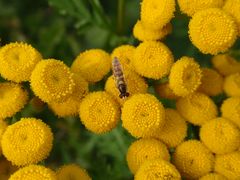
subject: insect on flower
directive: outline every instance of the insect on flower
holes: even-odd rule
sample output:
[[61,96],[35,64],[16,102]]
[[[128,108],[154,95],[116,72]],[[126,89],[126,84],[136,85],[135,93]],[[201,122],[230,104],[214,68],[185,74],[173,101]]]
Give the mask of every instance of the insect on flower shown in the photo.
[[125,82],[123,73],[121,64],[120,63],[120,62],[117,57],[114,57],[113,61],[112,62],[112,67],[113,73],[115,80],[116,86],[118,89],[120,93],[119,97],[121,98],[125,98],[129,96],[129,93],[127,91],[127,87],[126,82]]

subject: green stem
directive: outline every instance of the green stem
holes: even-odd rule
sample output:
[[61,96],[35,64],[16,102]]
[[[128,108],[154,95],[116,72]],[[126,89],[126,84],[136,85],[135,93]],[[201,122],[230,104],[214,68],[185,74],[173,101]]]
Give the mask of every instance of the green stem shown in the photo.
[[118,0],[118,8],[117,23],[117,30],[118,34],[122,34],[123,32],[124,17],[125,5],[125,0]]

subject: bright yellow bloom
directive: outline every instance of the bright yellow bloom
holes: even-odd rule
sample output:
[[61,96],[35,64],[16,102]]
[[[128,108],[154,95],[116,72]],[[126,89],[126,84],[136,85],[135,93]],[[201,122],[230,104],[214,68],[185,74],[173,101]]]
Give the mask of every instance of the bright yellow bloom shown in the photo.
[[238,28],[238,34],[240,37],[240,10],[239,12],[240,6],[240,0],[225,0],[225,5],[224,3],[223,10],[224,10],[229,13],[233,16],[235,21],[237,22]]
[[65,165],[60,168],[57,172],[57,176],[58,180],[91,180],[91,179],[86,170],[75,164],[71,164],[69,165]]
[[97,91],[99,92],[94,92],[87,95],[82,101],[80,105],[80,109],[79,111],[80,115],[80,119],[87,129],[95,133],[99,134],[111,131],[112,129],[116,127],[120,119],[120,107],[118,103],[114,100],[112,96],[103,91]]
[[8,126],[4,134],[3,134],[1,142],[3,155],[10,161],[14,164],[18,166],[23,166],[39,162],[45,159],[49,154],[52,148],[53,135],[50,128],[45,123],[38,119],[32,118],[21,118],[21,120],[13,124]]
[[93,49],[85,51],[81,53],[80,53],[74,61],[71,67],[72,72],[80,74],[83,78],[89,82],[97,82],[101,80],[110,70],[111,64],[111,59],[110,55],[106,52],[100,49]]
[[73,74],[71,73],[69,68],[61,61],[53,59],[48,59],[40,62],[37,65],[33,71],[31,77],[31,87],[33,91],[39,98],[45,102],[61,102],[65,100],[72,94],[75,87],[75,84],[73,78]]
[[36,96],[34,96],[30,101],[29,103],[34,110],[34,111],[38,112],[42,112],[40,111],[44,110],[45,104],[41,99]]
[[[126,69],[124,69],[123,72],[127,87],[127,92],[129,92],[129,96],[130,98],[133,94],[140,93],[146,93],[148,88],[148,86],[144,79],[136,73],[130,70]],[[110,76],[107,80],[105,84],[105,90],[110,94],[122,105],[128,98],[124,99],[120,98],[119,95],[120,93],[117,87],[113,76]]]
[[194,59],[189,57],[185,57],[185,56],[175,62],[171,69],[169,77],[169,85],[170,87],[176,95],[181,96],[185,96],[192,93],[197,90],[197,89],[201,83],[201,78],[202,76],[200,67],[198,63],[194,61]]
[[221,8],[223,6],[224,0],[178,0],[178,2],[181,12],[187,14],[188,16],[192,16],[197,12],[201,10],[204,10],[210,8]]
[[88,92],[88,84],[86,80],[82,78],[79,74],[74,74],[74,76],[73,77],[76,85],[74,89],[73,93],[66,101],[58,103],[57,102],[49,103],[49,106],[57,116],[62,117],[70,116],[74,116],[78,115],[80,103],[83,97],[85,97]]
[[136,174],[134,179],[137,180],[157,180],[155,179],[163,180],[161,179],[181,180],[181,176],[176,167],[169,162],[161,159],[153,159],[155,160],[146,161],[139,169]]
[[187,135],[187,124],[185,120],[183,118],[176,110],[167,108],[169,109],[165,109],[165,113],[166,115],[165,120],[166,122],[164,126],[160,132],[159,130],[156,134],[156,138],[160,139],[163,142],[170,148],[171,147],[175,147],[181,143]]
[[214,67],[218,72],[224,76],[227,76],[234,73],[240,72],[240,63],[235,59],[234,58],[227,54],[221,54],[214,56],[211,60],[211,61]]
[[175,95],[173,91],[169,86],[169,84],[167,81],[166,83],[158,84],[154,86],[156,94],[157,93],[161,98],[172,99],[176,99],[180,97],[176,95]]
[[151,41],[163,39],[164,37],[172,32],[172,27],[171,23],[169,23],[162,28],[160,29],[151,29],[147,27],[145,27],[143,23],[139,20],[138,20],[135,25],[133,29],[133,33],[134,37],[141,41]]
[[140,18],[146,27],[153,29],[159,29],[163,28],[166,24],[170,22],[170,20],[174,17],[175,5],[175,1],[173,0],[143,0],[141,4],[141,18]]
[[217,154],[224,154],[232,152],[236,150],[240,147],[240,130],[237,128],[238,127],[228,120],[224,118],[218,118],[211,120],[202,125],[201,129],[200,130],[200,138],[204,145],[214,153]]
[[222,115],[225,119],[226,118],[231,121],[235,124],[240,128],[240,97],[233,97],[226,99],[222,104],[221,109]]
[[220,155],[216,155],[215,166],[215,171],[223,175],[229,179],[233,179],[236,180],[240,179],[240,152],[238,151],[236,151],[231,153]]
[[127,155],[127,160],[128,166],[130,170],[133,174],[135,174],[141,165],[148,160],[153,160],[159,158],[164,159],[162,160],[170,161],[170,155],[168,151],[167,146],[160,141],[156,140],[157,139],[146,138],[145,139],[141,139],[136,141],[131,144],[128,150]]
[[30,80],[30,76],[32,72],[36,65],[42,58],[41,54],[35,49],[32,46],[25,43],[21,43],[15,42],[17,43],[10,43],[2,47],[0,53],[0,73],[2,77],[8,80],[16,82],[28,81]]
[[224,92],[228,95],[226,96],[238,96],[239,98],[240,94],[240,73],[234,73],[236,74],[232,74],[226,77],[225,76],[223,87]]
[[136,48],[134,57],[132,62],[135,68],[135,71],[139,74],[145,77],[155,79],[159,79],[169,74],[172,65],[174,61],[174,59],[172,53],[168,48],[167,46],[160,42],[154,41],[146,41],[142,43]]
[[21,168],[12,175],[11,176],[9,180],[57,180],[56,173],[50,169],[40,165],[30,165],[26,167]]
[[[8,125],[4,120],[0,120],[0,143],[2,138],[2,136],[6,129]],[[0,154],[2,153],[1,150],[2,152],[1,147],[1,143],[0,144]],[[1,174],[1,173],[0,172],[0,174]],[[1,179],[1,178],[0,177],[0,179]]]
[[210,173],[200,178],[199,180],[227,180],[227,178],[220,174],[214,173]]
[[176,106],[178,111],[185,119],[193,124],[197,125],[201,125],[206,122],[217,117],[217,107],[214,103],[212,99],[211,99],[206,95],[205,94],[196,92],[197,93],[195,93],[183,98],[179,98],[177,102],[176,101]]
[[123,126],[132,136],[137,137],[149,137],[153,136],[155,132],[163,127],[165,122],[165,111],[163,106],[159,100],[154,96],[149,94],[135,94],[124,103],[122,110],[122,124]]
[[175,150],[175,151],[173,155],[173,163],[180,172],[182,176],[186,178],[187,179],[194,179],[199,178],[204,175],[212,171],[213,170],[214,162],[214,157],[212,153],[199,141],[195,140],[188,140],[179,145]]
[[111,59],[114,59],[114,57],[117,57],[119,60],[123,68],[123,69],[128,68],[132,70],[134,70],[134,68],[132,64],[132,60],[134,55],[135,49],[135,47],[131,45],[122,45],[118,47],[113,50],[111,54]]
[[220,9],[216,8],[210,8],[198,12],[194,14],[194,15],[190,21],[189,26],[189,35],[192,42],[202,53],[215,55],[221,52],[224,52],[228,50],[234,43],[237,38],[237,27],[236,23],[231,15]]
[[8,180],[11,174],[12,174],[18,169],[17,167],[12,165],[12,163],[8,161],[4,158],[5,159],[1,159],[0,162],[0,179],[3,180]]
[[9,82],[3,82],[5,83],[0,83],[0,119],[3,119],[7,117],[11,117],[21,110],[26,104],[28,100],[28,94],[26,90],[24,90],[20,84],[17,84]]
[[198,89],[198,91],[205,93],[207,95],[211,96],[215,96],[219,94],[223,91],[223,77],[216,71],[212,69],[208,68],[202,68],[202,75],[203,75],[201,80],[201,84]]

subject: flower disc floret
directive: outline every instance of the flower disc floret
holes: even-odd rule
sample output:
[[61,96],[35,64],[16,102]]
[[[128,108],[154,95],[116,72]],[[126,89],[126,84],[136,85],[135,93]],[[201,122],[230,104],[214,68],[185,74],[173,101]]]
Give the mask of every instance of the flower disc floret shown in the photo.
[[221,52],[225,52],[226,51],[233,45],[237,38],[237,27],[236,23],[231,15],[230,15],[226,12],[220,9],[216,8],[210,8],[198,12],[194,14],[194,15],[190,21],[189,26],[189,35],[192,42],[202,53],[215,55]]
[[21,120],[13,124],[8,126],[4,134],[3,134],[1,142],[2,146],[2,151],[5,157],[15,165],[19,166],[23,166],[39,162],[45,159],[49,154],[52,148],[53,135],[50,128],[45,123],[38,119],[32,118],[22,118]]
[[240,97],[240,73],[235,73],[230,75],[226,77],[225,76],[223,87],[224,92],[228,95],[226,96],[236,96]]
[[200,178],[199,180],[227,180],[227,178],[220,174],[216,173],[210,173]]
[[8,80],[16,82],[28,81],[30,80],[30,76],[37,63],[42,59],[42,57],[40,53],[30,45],[20,42],[21,43],[18,42],[14,43],[10,43],[2,47],[0,51],[0,73],[2,77]]
[[89,93],[82,101],[80,105],[80,109],[79,111],[80,115],[80,119],[87,129],[95,133],[99,134],[111,131],[112,129],[116,127],[118,122],[119,122],[120,116],[120,105],[114,100],[112,96],[103,91],[101,91],[97,92]]
[[135,137],[149,137],[153,136],[155,132],[163,127],[165,122],[165,111],[163,105],[159,102],[157,98],[152,95],[148,94],[135,94],[124,103],[122,110],[122,123],[124,128]]
[[[6,122],[7,121],[1,120],[0,121],[0,143],[2,138],[2,136],[6,129],[8,125]],[[1,143],[0,144],[0,156],[1,154],[1,150],[2,152],[1,147]],[[1,171],[0,173],[1,175]],[[1,161],[0,160],[0,162],[1,162]]]

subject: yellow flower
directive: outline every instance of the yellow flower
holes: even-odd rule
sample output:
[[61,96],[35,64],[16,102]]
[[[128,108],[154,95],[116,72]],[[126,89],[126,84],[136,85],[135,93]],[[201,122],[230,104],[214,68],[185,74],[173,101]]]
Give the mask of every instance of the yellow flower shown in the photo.
[[34,111],[38,112],[42,112],[40,111],[44,110],[45,103],[39,98],[37,96],[33,96],[33,97],[30,101],[29,103],[34,110]]
[[134,179],[137,180],[157,180],[155,179],[163,180],[161,179],[181,180],[181,176],[176,167],[169,162],[161,159],[153,159],[155,160],[146,161],[139,169],[136,174]]
[[[140,93],[146,93],[148,88],[148,86],[144,79],[136,73],[130,70],[126,69],[124,69],[123,72],[127,87],[127,92],[129,92],[129,96],[130,98],[133,94]],[[119,95],[120,93],[117,87],[113,76],[110,76],[107,80],[105,84],[105,90],[110,94],[122,105],[128,98],[124,99],[120,98]]]
[[71,73],[69,68],[61,61],[53,59],[48,59],[40,62],[37,65],[33,71],[31,77],[31,87],[33,91],[39,98],[45,102],[61,102],[65,100],[72,94],[75,87],[75,84],[73,78],[73,74]]
[[236,150],[240,147],[240,132],[236,125],[235,125],[228,120],[224,118],[218,118],[211,120],[202,125],[201,129],[200,130],[200,138],[204,145],[214,153],[217,154],[224,154],[232,152]]
[[168,151],[167,146],[161,142],[155,139],[149,138],[150,139],[146,138],[147,139],[142,139],[138,140],[131,144],[128,150],[127,155],[127,160],[128,166],[130,170],[133,174],[135,174],[141,165],[148,160],[153,160],[159,158],[164,159],[162,160],[170,161],[170,155]]
[[0,162],[0,179],[3,180],[8,180],[11,174],[12,174],[18,169],[17,167],[12,165],[11,162],[7,161],[4,157],[4,159],[1,159]]
[[132,64],[132,61],[135,50],[135,47],[131,45],[122,45],[118,47],[113,50],[111,54],[111,59],[114,59],[112,58],[117,57],[119,60],[123,68],[123,69],[128,68],[132,70],[134,70],[134,68]]
[[52,148],[53,135],[50,128],[44,123],[41,120],[33,118],[21,118],[21,120],[13,124],[8,126],[4,134],[3,134],[1,142],[3,155],[10,161],[14,164],[18,166],[23,166],[39,162],[45,159],[49,154]]
[[85,80],[92,83],[100,81],[110,70],[111,64],[111,59],[110,55],[106,52],[100,49],[92,49],[84,52],[80,53],[74,61],[71,67],[72,72],[80,74]]
[[172,65],[174,61],[174,59],[172,53],[168,48],[167,46],[160,42],[154,41],[145,41],[138,46],[135,51],[134,57],[132,62],[137,73],[145,77],[155,79],[159,79],[169,74]]
[[74,74],[74,76],[73,77],[76,85],[74,89],[73,93],[66,101],[58,103],[56,102],[49,103],[49,107],[53,110],[54,113],[60,117],[73,116],[79,115],[78,114],[80,103],[83,97],[85,97],[88,92],[88,84],[86,80],[82,78],[79,74]]
[[[3,135],[3,134],[5,131],[8,125],[4,120],[0,120],[0,143]],[[2,152],[1,147],[1,142],[0,145],[0,154],[2,153],[1,150]],[[1,162],[1,161],[0,160],[0,162]],[[1,174],[1,173],[0,172],[0,174]],[[1,179],[1,178],[0,177],[0,179]]]
[[240,96],[240,73],[235,73],[230,75],[226,77],[225,76],[223,87],[224,92],[228,95],[226,96]]
[[224,3],[223,10],[224,10],[232,15],[237,23],[238,27],[238,34],[240,37],[240,10],[239,12],[240,6],[240,0],[225,0],[225,5]]
[[173,155],[173,163],[180,172],[182,176],[186,178],[187,179],[196,179],[212,171],[213,170],[214,162],[214,157],[212,153],[199,141],[195,140],[188,140],[179,145],[175,150],[174,154]]
[[118,103],[114,100],[112,96],[103,91],[98,91],[100,92],[94,92],[87,95],[82,101],[80,105],[80,109],[79,111],[80,115],[80,119],[87,129],[95,133],[99,134],[111,131],[112,129],[116,127],[118,122],[120,118],[120,107]]
[[175,62],[171,69],[169,77],[169,85],[170,87],[176,95],[181,96],[185,96],[192,93],[197,90],[197,89],[201,83],[201,78],[202,76],[200,67],[198,63],[194,61],[194,59],[189,57],[185,57],[185,56]]
[[166,83],[158,84],[154,86],[156,94],[157,93],[161,98],[172,99],[176,99],[180,97],[176,95],[175,95],[173,91],[169,86],[169,84],[167,81]]
[[203,176],[198,180],[227,180],[227,178],[220,174],[214,173],[210,173],[208,174]]
[[151,29],[159,29],[163,28],[166,24],[170,22],[170,20],[174,17],[175,5],[175,1],[173,0],[143,0],[141,4],[141,19],[145,26],[150,28]]
[[5,83],[0,83],[0,119],[5,119],[3,118],[11,117],[21,110],[26,104],[28,100],[28,94],[26,90],[24,90],[20,84],[17,84],[9,82],[3,82]]
[[15,43],[10,43],[2,47],[0,51],[0,72],[2,77],[8,80],[16,82],[28,81],[30,80],[30,76],[37,63],[42,59],[42,57],[40,53],[30,45],[26,44],[26,43],[17,42]]
[[227,54],[221,54],[214,56],[211,60],[212,63],[214,68],[222,75],[225,76],[227,76],[234,73],[240,72],[240,63],[235,59],[229,55]]
[[160,29],[151,29],[147,27],[146,28],[142,22],[143,21],[138,20],[136,24],[134,25],[133,32],[134,37],[141,41],[158,40],[163,39],[164,37],[172,32],[172,27],[171,23],[169,23],[162,28]]
[[226,99],[222,104],[221,109],[222,115],[225,119],[226,118],[231,121],[235,124],[240,128],[240,97],[233,97]]
[[137,137],[149,137],[153,136],[155,132],[163,127],[165,122],[165,111],[163,106],[159,100],[154,96],[149,94],[135,94],[124,103],[122,110],[122,124],[123,126],[132,136]]
[[221,8],[223,6],[224,0],[178,0],[178,2],[181,12],[187,14],[189,16],[193,16],[197,11],[204,10],[210,8]]
[[24,167],[15,172],[9,179],[10,180],[57,180],[56,173],[50,169],[40,165],[30,165],[26,167]]
[[197,125],[201,125],[206,122],[217,117],[217,107],[214,103],[213,100],[206,95],[205,94],[196,92],[196,93],[190,95],[186,97],[180,98],[177,100],[176,105],[178,111],[185,119],[193,124]]
[[57,172],[57,176],[58,180],[91,180],[91,179],[87,172],[86,171],[86,170],[75,164],[71,164],[69,165],[65,165],[60,168]]
[[238,151],[236,151],[231,153],[220,155],[216,155],[215,166],[215,171],[218,173],[223,175],[229,179],[233,179],[236,180],[240,179],[240,152]]
[[194,15],[190,21],[189,26],[189,35],[192,42],[202,53],[215,55],[221,52],[224,52],[228,50],[234,43],[237,38],[237,28],[236,23],[233,18],[233,17],[229,15],[229,14],[222,10],[217,8],[210,8],[198,12],[194,14]]
[[159,130],[156,134],[156,138],[160,139],[163,142],[170,148],[171,147],[175,147],[181,143],[187,135],[187,124],[185,120],[183,118],[176,110],[167,108],[169,109],[165,109],[166,118],[165,119],[166,122],[164,126],[160,132]]
[[201,84],[198,89],[198,91],[205,93],[207,95],[211,96],[215,96],[219,94],[223,91],[223,78],[219,73],[212,69],[208,68],[202,68],[202,75],[203,75],[201,80]]

